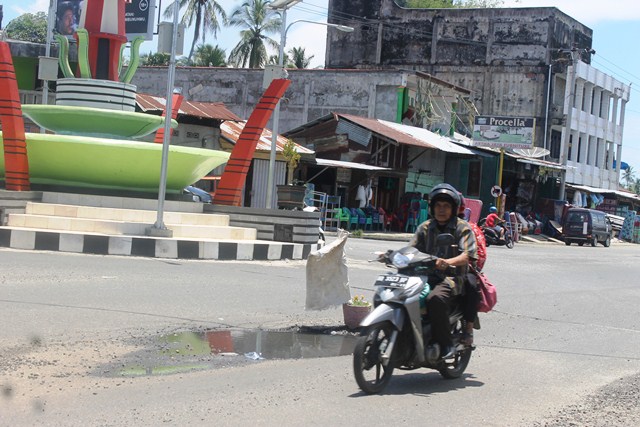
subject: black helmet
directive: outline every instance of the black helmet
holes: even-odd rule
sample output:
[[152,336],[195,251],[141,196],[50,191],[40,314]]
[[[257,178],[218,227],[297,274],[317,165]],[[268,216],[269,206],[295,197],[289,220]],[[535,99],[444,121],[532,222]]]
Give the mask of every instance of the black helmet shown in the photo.
[[434,208],[435,202],[439,200],[444,200],[452,204],[452,216],[456,216],[458,212],[459,207],[461,204],[461,200],[459,192],[451,185],[446,183],[442,183],[435,186],[429,194],[429,211],[431,216],[435,218]]

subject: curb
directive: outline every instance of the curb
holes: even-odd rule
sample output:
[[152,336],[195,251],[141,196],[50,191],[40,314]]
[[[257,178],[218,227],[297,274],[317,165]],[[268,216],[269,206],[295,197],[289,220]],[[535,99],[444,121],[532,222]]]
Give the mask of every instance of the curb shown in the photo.
[[211,241],[141,236],[113,236],[98,234],[88,234],[42,230],[5,227],[0,227],[0,247],[24,250],[38,250],[103,255],[138,256],[145,257],[179,259],[230,260],[254,260],[259,261],[282,260],[306,260],[310,253],[320,249],[323,245],[319,243],[313,244],[305,244],[265,241]]

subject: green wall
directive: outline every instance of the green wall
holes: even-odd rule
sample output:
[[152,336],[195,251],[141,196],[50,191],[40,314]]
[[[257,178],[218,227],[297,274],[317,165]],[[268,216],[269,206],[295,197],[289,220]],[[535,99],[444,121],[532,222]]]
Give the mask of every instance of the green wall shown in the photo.
[[37,74],[38,58],[17,57],[13,57],[16,78],[19,90],[36,90]]

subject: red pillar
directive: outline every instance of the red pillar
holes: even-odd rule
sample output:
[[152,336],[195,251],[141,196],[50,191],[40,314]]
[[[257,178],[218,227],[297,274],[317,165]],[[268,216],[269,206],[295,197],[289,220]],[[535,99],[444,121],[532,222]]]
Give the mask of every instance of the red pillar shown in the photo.
[[0,42],[0,95],[0,120],[2,124],[5,168],[5,186],[7,190],[24,191],[30,191],[29,169],[25,137],[24,125],[17,83],[9,45],[5,42]]
[[[184,96],[180,94],[172,94],[172,109],[171,118],[175,120],[176,119],[181,105],[184,99]],[[164,137],[164,125],[157,130],[154,140],[154,143],[158,143],[162,144]],[[166,109],[162,112],[162,117],[166,117]]]
[[258,141],[276,105],[290,84],[290,80],[284,79],[274,79],[262,97],[249,118],[233,149],[216,190],[213,203],[223,205],[240,206],[242,191],[246,180],[246,176]]

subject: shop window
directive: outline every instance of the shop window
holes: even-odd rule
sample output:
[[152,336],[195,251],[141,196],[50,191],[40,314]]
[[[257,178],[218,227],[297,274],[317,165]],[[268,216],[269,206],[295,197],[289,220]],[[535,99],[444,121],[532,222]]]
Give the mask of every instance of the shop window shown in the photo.
[[481,166],[481,161],[470,161],[468,171],[467,194],[469,196],[480,197]]
[[550,143],[550,152],[551,150],[550,156],[555,159],[559,159],[560,157],[561,137],[562,133],[557,131],[553,130],[552,130],[551,134]]

